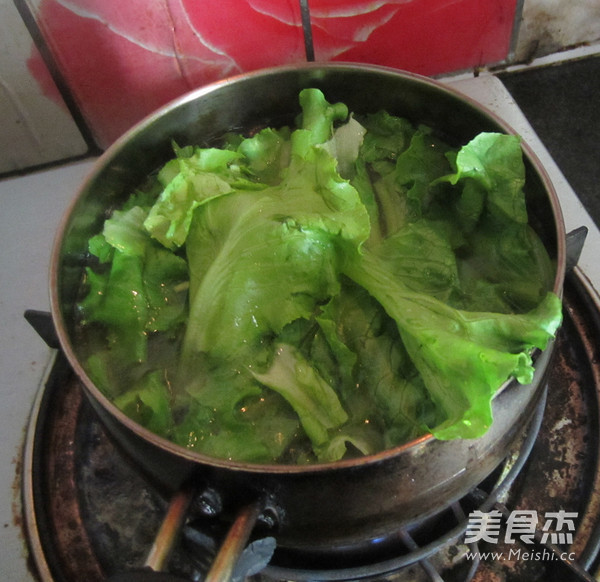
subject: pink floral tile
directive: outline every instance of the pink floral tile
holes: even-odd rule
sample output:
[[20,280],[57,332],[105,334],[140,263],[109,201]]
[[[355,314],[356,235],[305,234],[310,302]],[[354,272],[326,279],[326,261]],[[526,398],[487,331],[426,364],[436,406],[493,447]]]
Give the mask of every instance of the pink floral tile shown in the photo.
[[[99,145],[104,148],[143,117],[170,100],[191,89],[228,76],[260,68],[304,61],[306,57],[299,0],[28,0],[44,37]],[[310,0],[313,42],[316,61],[335,60],[374,63],[431,75],[464,69],[500,61],[508,55],[517,0]]]

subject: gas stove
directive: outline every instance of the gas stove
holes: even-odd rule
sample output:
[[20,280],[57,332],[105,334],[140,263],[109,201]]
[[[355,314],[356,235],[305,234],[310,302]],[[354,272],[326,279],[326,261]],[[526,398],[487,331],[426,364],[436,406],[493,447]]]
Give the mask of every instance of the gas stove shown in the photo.
[[[3,291],[2,295],[3,343],[0,355],[5,381],[2,410],[3,462],[16,470],[4,471],[0,478],[3,495],[2,570],[6,578],[19,582],[69,582],[83,578],[98,580],[115,571],[143,565],[168,503],[121,459],[86,406],[61,356],[43,342],[22,315],[48,311],[47,274],[53,237],[64,211],[95,160],[88,160],[0,182]],[[555,186],[562,206],[567,232],[587,237],[566,285],[566,323],[559,341],[558,358],[548,385],[548,406],[536,415],[527,437],[498,471],[459,504],[416,531],[399,532],[397,540],[387,541],[365,557],[343,556],[333,568],[329,557],[310,556],[306,565],[282,556],[258,576],[268,579],[346,579],[367,578],[405,580],[547,580],[553,571],[559,580],[586,579],[577,569],[595,567],[600,523],[598,461],[598,363],[597,359],[600,268],[595,254],[600,247],[600,232],[500,80],[491,74],[450,78],[444,81],[488,107],[516,129],[535,151]],[[574,543],[564,557],[563,541],[546,536],[520,548],[483,539],[473,547],[465,542],[465,519],[473,511],[510,519],[516,510],[541,517],[557,513],[567,520],[576,513],[579,529],[575,534],[566,528]],[[215,551],[200,524],[188,524],[183,531],[184,548],[174,552],[173,567],[191,579],[199,579]],[[269,552],[269,541],[260,540],[255,553]],[[577,564],[569,564],[569,553],[576,553]]]

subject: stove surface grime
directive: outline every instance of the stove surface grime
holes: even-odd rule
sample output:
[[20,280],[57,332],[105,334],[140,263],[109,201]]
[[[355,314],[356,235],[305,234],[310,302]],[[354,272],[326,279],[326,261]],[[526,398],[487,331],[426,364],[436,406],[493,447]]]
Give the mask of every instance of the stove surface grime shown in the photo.
[[[600,470],[599,466],[600,314],[598,300],[576,268],[569,276],[565,287],[565,321],[557,339],[555,357],[550,373],[545,407],[540,408],[520,446],[486,481],[459,502],[423,524],[379,542],[353,556],[307,556],[306,563],[289,565],[290,557],[275,552],[271,564],[254,577],[259,580],[275,579],[332,580],[367,578],[372,580],[457,582],[582,580],[594,578],[576,570],[597,571],[600,542]],[[115,449],[92,412],[60,351],[34,407],[24,455],[24,506],[28,542],[38,578],[44,582],[98,582],[113,574],[143,566],[169,504]],[[190,520],[183,528],[182,534],[166,569],[190,580],[202,580],[214,554],[213,524],[208,516],[202,523]],[[572,538],[571,544],[540,544],[541,530],[536,539],[522,538],[512,522],[512,543],[505,541],[509,521],[516,515],[536,515],[542,531],[543,517],[553,513],[573,516],[577,531],[562,530]],[[503,524],[491,540],[468,545],[464,542],[470,513],[476,510],[501,515]],[[566,541],[545,531],[547,541]],[[260,555],[260,540],[253,549]],[[576,560],[562,560],[567,554]],[[235,574],[239,580],[247,571]]]

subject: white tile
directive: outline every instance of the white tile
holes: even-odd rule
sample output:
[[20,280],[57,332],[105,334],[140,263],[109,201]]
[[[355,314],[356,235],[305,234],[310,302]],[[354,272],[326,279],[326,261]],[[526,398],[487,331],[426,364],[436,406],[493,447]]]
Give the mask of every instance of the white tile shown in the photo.
[[84,154],[88,148],[66,107],[44,95],[40,86],[28,70],[27,63],[34,47],[33,42],[12,0],[0,0],[0,127],[0,174]]
[[522,16],[515,53],[515,60],[520,61],[529,60],[561,51],[567,48],[600,41],[600,2],[596,0],[524,0]]
[[51,351],[24,319],[23,314],[26,309],[49,310],[49,269],[51,248],[61,218],[93,163],[87,161],[21,177],[0,180],[0,328],[2,335],[0,354],[0,368],[2,372],[0,386],[0,409],[2,445],[0,449],[0,465],[6,469],[0,472],[0,579],[15,582],[34,582],[27,568],[25,544],[19,524],[20,503],[17,473],[24,436],[24,426],[41,379],[49,362]]

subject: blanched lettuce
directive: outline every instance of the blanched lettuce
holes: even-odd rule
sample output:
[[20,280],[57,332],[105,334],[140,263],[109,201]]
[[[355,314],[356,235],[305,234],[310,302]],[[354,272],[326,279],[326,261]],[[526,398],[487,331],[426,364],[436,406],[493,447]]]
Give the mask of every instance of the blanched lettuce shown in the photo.
[[432,399],[444,413],[445,419],[441,425],[429,428],[438,439],[475,438],[483,435],[492,423],[491,401],[498,388],[510,377],[514,377],[522,384],[530,383],[534,377],[530,351],[533,346],[544,350],[560,323],[560,300],[549,292],[537,309],[522,315],[457,310],[430,295],[412,292],[399,278],[391,276],[387,261],[368,252],[347,268],[347,274],[378,300],[389,315],[396,321],[401,338]]
[[190,313],[183,349],[184,368],[197,353],[210,351],[224,357],[237,355],[240,351],[257,350],[266,337],[280,333],[284,326],[299,318],[311,318],[318,305],[337,293],[340,256],[345,245],[357,249],[369,235],[369,217],[355,188],[338,176],[334,158],[325,150],[309,145],[317,139],[304,125],[292,135],[290,163],[280,183],[257,192],[240,192],[235,196],[223,197],[195,213],[186,249],[190,273]]
[[252,462],[326,462],[395,446],[430,431],[439,439],[474,438],[483,435],[493,421],[491,403],[499,387],[511,377],[526,385],[533,376],[532,350],[545,348],[561,323],[561,301],[551,292],[554,267],[541,241],[528,224],[524,191],[524,169],[518,137],[484,133],[456,151],[429,130],[384,112],[350,117],[344,104],[330,104],[316,88],[300,92],[301,113],[294,128],[265,128],[250,137],[229,135],[223,148],[174,147],[176,156],[158,172],[151,196],[138,193],[106,222],[103,232],[89,241],[98,265],[87,270],[87,295],[80,304],[84,327],[102,346],[89,357],[89,372],[123,410],[164,437],[210,455]]
[[142,225],[149,209],[136,205],[126,210],[114,212],[104,225],[103,232],[90,240],[89,251],[99,262],[99,266],[86,268],[87,295],[79,304],[80,315],[84,326],[92,324],[101,324],[106,333],[107,347],[119,375],[124,367],[147,361],[148,352],[148,334],[159,331],[173,333],[184,323],[186,315],[186,301],[188,282],[188,270],[184,259],[174,254],[151,239]]
[[297,414],[306,433],[316,448],[325,445],[330,439],[329,429],[337,428],[348,420],[348,416],[342,406],[337,394],[331,385],[325,381],[295,347],[283,344],[276,344],[273,362],[267,372],[261,374],[253,373],[256,380],[282,395],[290,404]]

